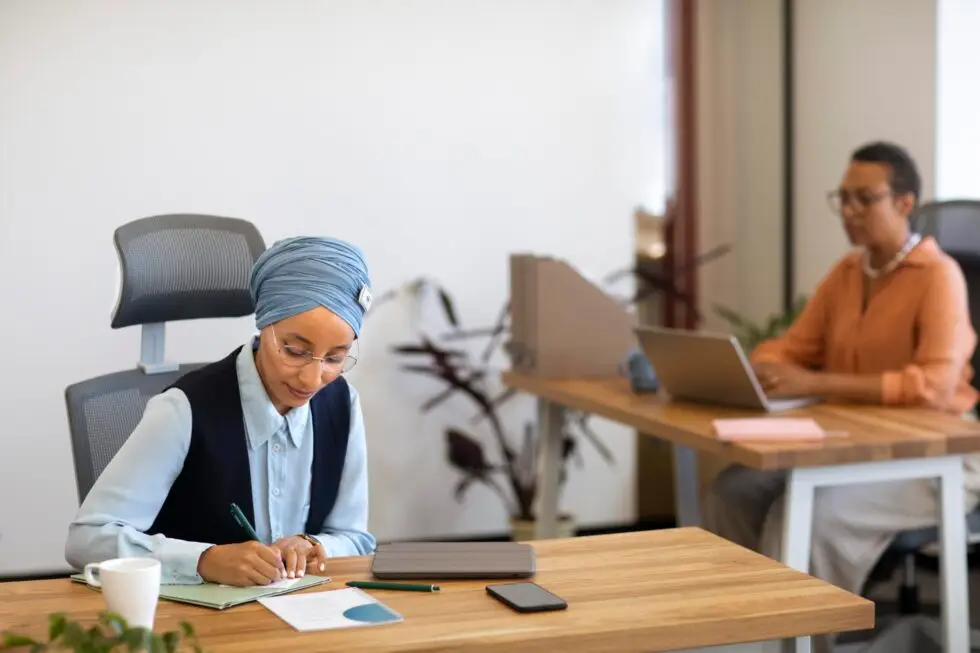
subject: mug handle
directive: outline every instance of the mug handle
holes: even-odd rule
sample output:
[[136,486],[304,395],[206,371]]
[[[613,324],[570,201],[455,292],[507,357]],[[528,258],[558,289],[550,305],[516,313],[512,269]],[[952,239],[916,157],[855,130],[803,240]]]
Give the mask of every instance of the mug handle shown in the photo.
[[86,582],[90,585],[97,588],[103,586],[97,575],[100,567],[100,563],[88,563],[84,569],[84,574]]

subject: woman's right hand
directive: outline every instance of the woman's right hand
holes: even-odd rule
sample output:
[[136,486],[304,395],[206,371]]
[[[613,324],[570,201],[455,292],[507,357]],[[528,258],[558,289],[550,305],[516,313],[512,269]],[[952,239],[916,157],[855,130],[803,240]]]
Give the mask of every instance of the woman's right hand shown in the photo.
[[284,578],[282,556],[278,550],[254,540],[237,544],[217,545],[208,549],[201,555],[198,565],[198,573],[205,580],[213,583],[243,587],[269,584]]
[[818,377],[816,373],[795,365],[776,363],[760,363],[752,366],[765,393],[772,398],[807,396],[820,393],[817,387]]

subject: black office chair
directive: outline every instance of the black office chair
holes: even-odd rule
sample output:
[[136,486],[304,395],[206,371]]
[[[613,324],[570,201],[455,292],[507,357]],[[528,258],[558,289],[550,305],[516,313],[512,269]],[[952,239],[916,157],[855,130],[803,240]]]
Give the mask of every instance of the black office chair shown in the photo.
[[[926,203],[919,207],[912,217],[912,226],[924,235],[932,235],[942,249],[959,263],[966,279],[970,306],[971,320],[976,330],[980,331],[980,200],[954,200]],[[919,612],[919,590],[916,578],[917,562],[921,555],[937,544],[939,537],[938,527],[933,527],[902,532],[892,543],[880,567],[891,567],[897,559],[903,566],[902,581],[899,593],[899,610],[901,614],[914,614]],[[967,515],[968,545],[972,547],[980,542],[980,507]],[[972,368],[977,371],[972,384],[980,390],[980,347],[971,360]],[[880,577],[883,573],[880,568],[875,575]]]
[[206,215],[174,214],[149,217],[120,226],[114,233],[114,243],[120,260],[121,288],[110,326],[115,329],[138,325],[142,328],[141,355],[138,367],[78,382],[65,389],[79,501],[83,501],[93,484],[141,420],[147,401],[187,372],[205,363],[178,364],[165,361],[165,326],[168,321],[246,316],[255,311],[249,291],[249,277],[253,264],[266,247],[258,229],[245,220]]

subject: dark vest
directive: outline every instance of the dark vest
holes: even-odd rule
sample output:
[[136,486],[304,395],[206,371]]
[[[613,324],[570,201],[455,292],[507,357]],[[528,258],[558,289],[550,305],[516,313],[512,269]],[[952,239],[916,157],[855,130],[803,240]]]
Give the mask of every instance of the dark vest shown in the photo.
[[[148,533],[195,542],[226,544],[243,542],[249,539],[230,513],[230,504],[236,503],[254,527],[255,522],[247,439],[235,363],[240,348],[224,359],[184,375],[171,386],[182,390],[189,400],[192,413],[192,428],[190,444],[183,466]],[[313,535],[322,531],[323,523],[335,505],[345,460],[350,426],[350,390],[344,378],[338,377],[310,400],[314,438],[310,506],[305,532]]]

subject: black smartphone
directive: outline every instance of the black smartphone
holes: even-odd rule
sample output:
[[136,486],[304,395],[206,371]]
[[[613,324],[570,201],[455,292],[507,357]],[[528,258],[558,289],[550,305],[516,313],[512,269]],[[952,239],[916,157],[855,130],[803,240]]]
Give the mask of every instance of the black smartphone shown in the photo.
[[567,601],[555,595],[533,582],[517,582],[515,583],[492,584],[486,586],[487,593],[516,611],[521,612],[537,612],[562,610],[567,608]]

